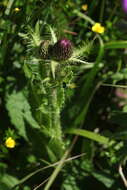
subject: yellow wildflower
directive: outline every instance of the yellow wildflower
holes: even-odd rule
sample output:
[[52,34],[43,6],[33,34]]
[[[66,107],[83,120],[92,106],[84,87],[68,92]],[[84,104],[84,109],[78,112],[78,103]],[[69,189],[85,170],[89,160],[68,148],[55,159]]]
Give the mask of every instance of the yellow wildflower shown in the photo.
[[92,27],[92,31],[98,33],[104,33],[105,29],[103,26],[102,27],[100,23],[95,23]]
[[82,10],[87,11],[88,7],[88,6],[89,5],[85,4],[83,5],[82,6]]
[[18,7],[14,9],[15,12],[19,12],[20,10]]
[[15,140],[11,137],[10,137],[8,138],[7,138],[5,142],[5,146],[8,148],[14,148],[16,144]]

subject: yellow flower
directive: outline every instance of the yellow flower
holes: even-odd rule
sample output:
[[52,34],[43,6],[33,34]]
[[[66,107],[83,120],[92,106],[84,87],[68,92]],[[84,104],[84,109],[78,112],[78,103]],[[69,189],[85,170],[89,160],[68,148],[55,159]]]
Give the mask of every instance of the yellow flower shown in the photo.
[[20,10],[18,7],[14,9],[15,12],[19,12]]
[[15,140],[11,137],[10,137],[8,138],[7,138],[5,142],[5,146],[8,148],[14,148],[16,144]]
[[82,6],[82,10],[87,11],[88,7],[88,6],[89,5],[85,4],[83,5]]
[[92,31],[98,33],[104,33],[105,29],[103,26],[102,27],[100,23],[95,23],[92,27]]

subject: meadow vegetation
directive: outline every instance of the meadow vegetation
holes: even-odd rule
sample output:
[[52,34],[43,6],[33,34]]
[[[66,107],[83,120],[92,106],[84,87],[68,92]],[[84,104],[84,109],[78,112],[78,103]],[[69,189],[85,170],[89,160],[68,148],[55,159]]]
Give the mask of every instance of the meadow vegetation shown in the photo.
[[1,0],[0,3],[0,190],[86,190],[96,189],[107,190],[122,190],[127,188],[127,173],[126,169],[127,163],[127,73],[127,0],[83,0],[14,0]]

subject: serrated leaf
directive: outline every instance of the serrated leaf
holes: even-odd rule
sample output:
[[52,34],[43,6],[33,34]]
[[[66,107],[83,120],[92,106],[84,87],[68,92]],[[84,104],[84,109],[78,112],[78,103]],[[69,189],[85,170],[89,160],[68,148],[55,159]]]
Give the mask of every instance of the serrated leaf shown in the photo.
[[27,121],[30,125],[31,127],[35,128],[39,128],[39,126],[35,120],[34,119],[31,112],[29,103],[28,102],[26,98],[23,93],[24,92],[17,92],[19,93],[14,92],[13,94],[9,95],[8,94],[7,100],[6,107],[9,113],[10,118],[13,125],[15,126],[19,133],[19,135],[23,136],[26,140],[27,138],[27,136],[25,126],[26,123],[24,122]]
[[56,43],[57,42],[57,38],[55,33],[53,29],[49,26],[49,28],[50,30],[53,43]]
[[25,73],[26,77],[31,78],[32,77],[32,73],[31,69],[30,69],[28,64],[24,64],[23,68]]

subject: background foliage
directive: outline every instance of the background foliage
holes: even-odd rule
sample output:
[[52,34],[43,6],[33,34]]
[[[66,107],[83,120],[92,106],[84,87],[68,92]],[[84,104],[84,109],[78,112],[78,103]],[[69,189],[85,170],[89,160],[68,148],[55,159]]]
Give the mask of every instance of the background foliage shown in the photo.
[[[33,190],[36,186],[40,189],[46,189],[45,184],[39,187],[38,185],[45,181],[51,174],[56,167],[52,164],[58,161],[62,156],[61,149],[57,150],[54,144],[46,146],[47,139],[40,128],[36,115],[33,110],[37,105],[33,106],[35,102],[31,102],[29,96],[31,92],[29,78],[31,78],[31,73],[27,64],[25,64],[29,54],[27,47],[27,41],[22,38],[22,34],[26,34],[28,27],[34,29],[39,20],[41,28],[41,36],[45,39],[49,39],[49,32],[47,32],[47,25],[51,26],[54,30],[58,38],[65,37],[71,40],[75,48],[84,47],[79,50],[85,52],[81,59],[91,64],[76,64],[74,70],[75,76],[72,87],[65,81],[63,85],[66,101],[61,113],[61,118],[63,141],[65,144],[65,149],[70,151],[68,158],[81,154],[81,157],[70,161],[65,157],[63,169],[58,163],[59,174],[53,182],[51,189],[72,190],[79,190],[96,188],[103,190],[109,189],[114,190],[123,190],[125,186],[120,174],[119,168],[122,167],[125,177],[127,173],[124,168],[126,167],[127,141],[126,143],[127,133],[126,125],[127,117],[127,94],[126,85],[127,73],[126,62],[127,54],[126,50],[127,46],[126,36],[127,32],[127,15],[122,9],[120,0],[113,1],[107,0],[95,0],[91,1],[87,0],[82,1],[80,0],[35,0],[1,0],[0,5],[0,101],[0,190],[7,190],[13,189],[20,190]],[[91,29],[93,22],[100,22],[105,28],[104,34],[96,34]],[[5,140],[11,136],[16,142],[16,146],[12,149],[5,147]],[[85,4],[89,6],[85,11],[81,6]],[[78,134],[78,136],[74,144],[73,137]],[[36,65],[32,72],[37,70]],[[52,150],[56,151],[54,155]],[[68,148],[73,145],[72,149]]]

